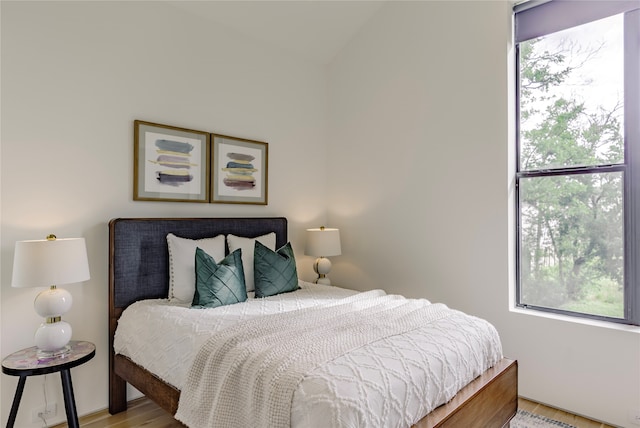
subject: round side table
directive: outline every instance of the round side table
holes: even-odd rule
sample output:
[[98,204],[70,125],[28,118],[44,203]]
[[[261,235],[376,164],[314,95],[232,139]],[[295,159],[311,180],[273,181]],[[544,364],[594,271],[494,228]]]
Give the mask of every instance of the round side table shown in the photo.
[[60,371],[68,426],[74,428],[79,427],[71,378],[70,369],[91,360],[95,355],[95,344],[85,341],[69,341],[70,350],[66,354],[47,358],[39,357],[35,346],[18,351],[6,357],[2,362],[2,372],[8,375],[19,376],[19,380],[7,424],[7,428],[13,428],[27,376],[43,375]]

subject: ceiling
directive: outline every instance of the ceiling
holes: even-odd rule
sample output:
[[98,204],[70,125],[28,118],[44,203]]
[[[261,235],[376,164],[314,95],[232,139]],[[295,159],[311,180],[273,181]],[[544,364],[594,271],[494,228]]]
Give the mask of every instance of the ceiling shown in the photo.
[[348,41],[382,6],[387,0],[239,0],[232,1],[210,0],[193,1],[189,0],[173,0],[166,3],[185,12],[202,17],[214,24],[221,25],[234,30],[243,35],[273,46],[305,59],[321,64],[328,64]]

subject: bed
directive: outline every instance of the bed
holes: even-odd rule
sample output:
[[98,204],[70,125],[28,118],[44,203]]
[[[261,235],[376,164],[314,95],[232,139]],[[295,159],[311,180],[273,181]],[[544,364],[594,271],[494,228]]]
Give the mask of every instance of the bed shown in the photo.
[[[127,409],[127,382],[174,416],[179,412],[181,394],[190,392],[184,387],[184,393],[169,376],[152,372],[146,368],[146,363],[138,364],[134,357],[115,351],[114,344],[119,321],[126,309],[130,308],[123,319],[130,313],[141,313],[145,306],[156,307],[149,302],[158,301],[161,306],[169,295],[169,257],[167,247],[167,235],[172,234],[187,239],[199,239],[229,234],[248,238],[275,233],[275,248],[282,248],[287,242],[287,219],[280,217],[263,218],[119,218],[109,222],[109,411],[112,415]],[[517,361],[499,357],[497,361],[460,389],[453,392],[453,397],[421,417],[413,426],[418,427],[506,427],[517,411]],[[296,294],[324,295],[329,288],[301,282],[301,290],[284,295],[258,299],[265,302],[263,306],[286,304],[286,300],[295,300],[294,306],[300,306]],[[193,313],[194,309],[171,307],[166,313],[184,314]],[[313,408],[297,406],[296,413],[313,414]],[[299,312],[314,313],[315,309],[304,308]],[[140,315],[132,320],[143,319],[148,315]],[[299,399],[304,406],[312,405]],[[359,295],[345,299],[360,299]]]

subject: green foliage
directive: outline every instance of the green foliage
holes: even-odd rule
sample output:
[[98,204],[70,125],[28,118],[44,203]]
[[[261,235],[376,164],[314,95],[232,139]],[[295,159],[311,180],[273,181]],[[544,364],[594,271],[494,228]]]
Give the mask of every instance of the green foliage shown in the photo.
[[[623,316],[623,178],[622,173],[586,173],[578,171],[572,175],[520,178],[521,236],[521,296],[524,303],[579,312],[619,317]],[[588,110],[580,100],[563,96],[555,88],[563,84],[575,69],[565,63],[570,52],[538,50],[538,39],[520,45],[521,110],[520,171],[530,171],[612,164],[623,162],[624,150],[620,121],[616,112],[620,107],[620,103],[611,111],[606,111],[601,105],[596,111]]]
[[620,318],[624,317],[623,307],[623,296],[620,290],[619,283],[604,278],[600,281],[592,283],[582,299],[575,301],[570,301],[559,306],[558,308],[574,312],[585,313]]

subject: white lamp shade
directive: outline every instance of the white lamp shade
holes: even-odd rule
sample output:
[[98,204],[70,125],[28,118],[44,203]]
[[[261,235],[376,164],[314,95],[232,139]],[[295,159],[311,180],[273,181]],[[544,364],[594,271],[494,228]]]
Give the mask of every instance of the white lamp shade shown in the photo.
[[15,245],[15,250],[12,283],[12,287],[49,287],[53,285],[58,285],[82,282],[90,279],[89,268],[85,242],[84,238],[69,238],[65,239],[17,241]]
[[336,256],[341,254],[341,249],[339,229],[331,228],[319,228],[315,229],[307,229],[307,236],[304,254],[308,255],[320,257]]

